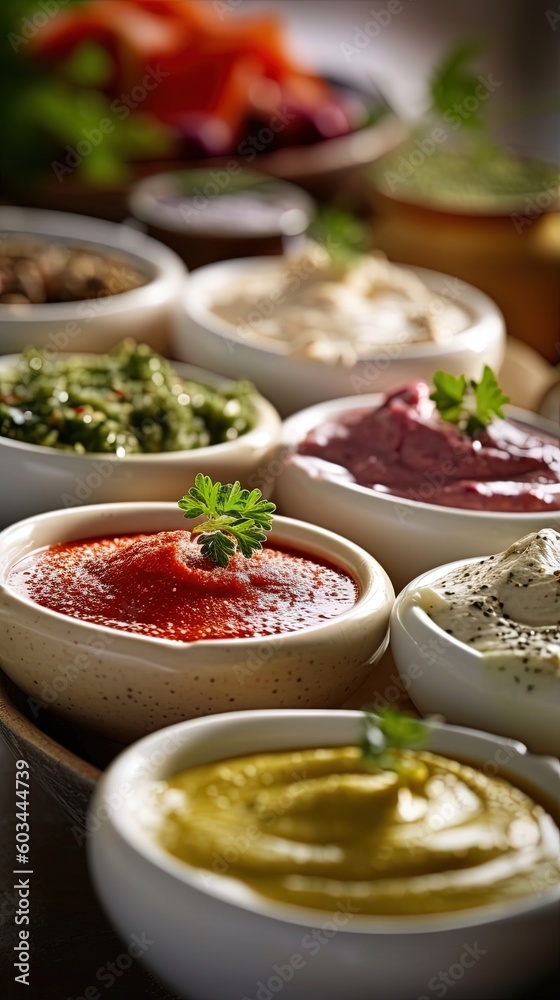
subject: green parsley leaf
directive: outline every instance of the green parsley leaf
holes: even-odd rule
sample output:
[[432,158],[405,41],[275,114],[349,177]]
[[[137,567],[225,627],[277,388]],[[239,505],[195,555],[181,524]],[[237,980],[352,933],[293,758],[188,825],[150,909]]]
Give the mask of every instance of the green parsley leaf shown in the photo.
[[60,67],[60,72],[75,85],[87,87],[97,87],[101,89],[108,85],[115,71],[114,60],[106,49],[101,45],[93,41],[86,39],[74,47],[70,55]]
[[448,422],[457,424],[464,433],[472,437],[487,427],[494,417],[504,418],[503,405],[509,402],[509,397],[502,392],[491,369],[486,364],[480,382],[471,379],[468,383],[464,375],[456,377],[442,371],[435,372],[434,379],[435,390],[429,395],[442,419]]
[[220,483],[213,484],[211,478],[202,474],[197,474],[195,481],[195,485],[189,489],[188,493],[178,502],[178,506],[185,511],[184,516],[188,518],[194,518],[204,514],[211,516],[215,511],[220,491]]
[[178,503],[186,518],[207,517],[204,522],[194,527],[192,534],[197,536],[197,541],[201,546],[202,554],[224,568],[228,566],[229,560],[237,548],[245,557],[250,558],[254,552],[260,550],[272,525],[272,515],[276,508],[275,504],[262,498],[262,492],[256,488],[251,491],[241,488],[240,482],[224,485],[218,482],[214,483],[211,478],[199,473],[195,479],[195,484]]
[[409,749],[418,749],[426,745],[431,726],[429,722],[408,715],[393,708],[383,708],[374,713],[366,709],[364,713],[364,733],[361,745],[362,754],[365,762],[376,769],[397,771],[406,777],[416,777],[423,768],[417,762],[409,760],[398,751]]
[[467,101],[475,98],[476,108],[456,117],[460,120],[462,127],[470,129],[481,129],[484,124],[480,100],[476,100],[476,90],[480,85],[480,79],[471,65],[484,48],[478,39],[470,39],[459,43],[447,52],[433,74],[430,83],[430,90],[433,106],[447,122],[447,116],[455,110],[454,104],[468,109]]
[[357,216],[330,206],[320,207],[310,226],[308,232],[309,237],[319,243],[328,253],[333,263],[344,265],[351,263],[356,258],[368,252],[371,246],[371,239],[366,225]]
[[462,406],[467,387],[467,381],[464,375],[456,376],[438,370],[434,375],[433,381],[436,388],[429,398],[434,401],[437,409],[443,419],[450,422],[458,422],[462,410]]
[[365,710],[365,732],[362,746],[365,754],[374,759],[380,759],[388,749],[417,748],[423,746],[427,739],[429,728],[424,721],[392,708],[381,709],[376,713]]
[[221,531],[216,531],[208,534],[200,534],[197,540],[201,547],[202,555],[224,568],[228,566],[230,557],[235,553],[235,541]]
[[495,376],[490,367],[486,365],[480,382],[471,381],[476,406],[475,413],[470,416],[467,425],[467,432],[472,434],[488,425],[494,416],[504,419],[503,405],[509,402],[509,397],[503,393],[498,384]]

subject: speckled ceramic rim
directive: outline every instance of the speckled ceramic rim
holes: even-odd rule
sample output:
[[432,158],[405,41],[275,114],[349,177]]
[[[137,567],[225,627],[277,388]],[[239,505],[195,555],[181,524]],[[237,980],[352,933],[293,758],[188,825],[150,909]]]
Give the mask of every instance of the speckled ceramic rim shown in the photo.
[[[194,322],[214,335],[236,344],[240,344],[267,355],[275,355],[288,359],[292,356],[271,344],[267,345],[257,338],[247,339],[238,334],[234,325],[214,314],[211,308],[215,290],[223,290],[223,286],[233,285],[238,278],[282,270],[286,263],[273,257],[250,257],[237,260],[222,261],[199,268],[189,278],[183,295],[185,310]],[[444,273],[420,267],[398,264],[399,268],[408,271],[422,279],[434,293],[465,309],[471,316],[471,323],[467,328],[454,335],[451,341],[444,345],[433,342],[401,345],[405,360],[445,357],[461,351],[485,345],[489,337],[504,329],[504,318],[494,301],[483,292],[466,282],[461,281],[461,292],[457,299],[451,299],[445,292],[446,283],[457,281],[453,277]],[[325,363],[310,359],[292,357],[293,362],[316,370],[322,368]],[[356,363],[358,370],[360,365],[375,362],[377,354],[373,351],[366,356],[360,357]],[[380,347],[378,353],[385,357],[387,345]]]
[[[70,541],[102,535],[108,531],[118,533],[166,530],[175,530],[167,526],[172,518],[177,529],[189,528],[176,504],[165,502],[140,502],[92,505],[36,515],[11,525],[0,533],[0,585],[10,596],[16,610],[20,607],[22,616],[31,610],[35,616],[34,631],[52,636],[59,624],[76,635],[83,632],[84,642],[88,635],[97,636],[103,634],[111,636],[111,649],[141,656],[141,650],[149,650],[152,657],[159,649],[168,661],[177,662],[177,668],[187,669],[190,665],[190,658],[199,649],[219,651],[225,641],[240,652],[271,642],[276,647],[299,645],[303,648],[339,630],[341,625],[349,621],[367,623],[369,618],[392,604],[394,592],[386,573],[375,559],[355,544],[327,530],[291,518],[275,517],[269,541],[299,548],[303,554],[323,558],[346,571],[356,580],[359,592],[356,602],[349,610],[325,622],[286,634],[224,640],[206,639],[183,643],[156,637],[138,635],[75,619],[41,606],[13,591],[7,582],[7,577],[15,562],[36,549],[33,543],[34,525],[52,525],[55,541]],[[143,519],[158,520],[158,514],[167,527],[142,528]],[[130,528],[111,526],[110,515],[120,516],[127,523],[130,514]],[[18,550],[6,559],[6,551],[11,546]],[[15,547],[14,540],[20,535],[22,540]]]
[[[302,731],[301,748],[307,747],[306,726],[312,719],[323,718],[327,735],[324,745],[334,746],[355,743],[360,739],[362,713],[341,710],[253,710],[211,716],[174,725],[143,738],[121,753],[106,771],[98,787],[93,805],[94,813],[112,790],[135,784],[140,774],[143,781],[159,780],[186,766],[184,749],[203,727],[212,728],[216,735],[214,746],[220,746],[220,727],[245,727],[249,724],[259,724],[269,733],[275,724],[293,722],[296,716]],[[303,926],[316,926],[325,920],[325,911],[295,906],[252,897],[250,902],[236,897],[235,890],[209,885],[202,872],[170,855],[140,829],[127,804],[108,819],[119,836],[149,863],[189,886],[237,908],[253,911],[266,917]],[[475,928],[484,924],[510,919],[545,908],[560,899],[560,883],[537,898],[521,901],[511,906],[493,905],[443,917],[439,915],[390,917],[354,916],[350,926],[341,928],[342,934],[367,933],[383,935],[433,933],[460,928]],[[558,761],[528,754],[525,746],[518,742],[464,728],[435,724],[429,742],[429,749],[447,756],[457,755],[475,762],[484,760],[497,748],[510,747],[513,762],[526,757],[539,762],[543,770],[556,770],[556,781],[560,772]],[[164,765],[152,763],[159,747],[176,738],[179,743],[168,756]],[[276,750],[274,737],[267,749]],[[219,759],[210,754],[208,760]]]
[[[551,522],[557,522],[560,530],[560,511],[525,512],[487,511],[450,507],[382,493],[345,479],[335,473],[329,475],[329,465],[334,471],[342,467],[321,460],[320,471],[313,463],[312,456],[296,456],[296,466],[303,474],[316,481],[323,481],[336,490],[356,493],[376,503],[402,506],[433,513],[437,518],[454,519],[464,517],[475,520],[485,519],[491,522],[505,519],[510,524],[519,524],[520,536],[527,532],[527,524],[542,522],[541,527],[553,526]],[[381,405],[386,393],[377,393],[343,398],[319,403],[300,411],[286,419],[282,426],[281,442],[294,455],[299,444],[310,431],[346,411],[366,409]],[[530,411],[511,406],[505,406],[506,416],[537,432],[541,432],[558,440],[558,428],[556,424]]]
[[103,253],[120,254],[128,258],[149,276],[147,283],[139,288],[93,300],[78,300],[71,302],[22,305],[17,306],[0,304],[0,331],[3,320],[11,324],[59,320],[63,322],[75,318],[81,305],[95,303],[96,319],[151,306],[167,297],[169,288],[179,284],[187,275],[186,266],[171,249],[131,227],[85,216],[68,213],[8,206],[0,206],[0,235],[24,235],[64,244],[69,242]]
[[[232,441],[215,444],[197,449],[171,451],[148,454],[131,454],[122,459],[113,453],[99,452],[88,452],[80,455],[58,449],[15,440],[0,435],[0,447],[10,448],[26,453],[40,455],[43,459],[56,456],[57,461],[66,462],[70,465],[77,460],[105,461],[112,463],[138,465],[145,463],[148,469],[152,464],[190,461],[202,468],[207,457],[211,456],[213,461],[221,456],[230,455],[241,445],[246,449],[261,448],[270,440],[274,438],[280,427],[280,418],[274,407],[255,390],[253,397],[256,413],[256,425]],[[173,360],[171,364],[174,370],[181,378],[192,379],[216,386],[226,386],[234,384],[234,380],[203,369]],[[0,356],[0,372],[15,367],[20,357],[18,354]],[[84,352],[71,357],[96,358],[91,352]],[[62,353],[60,357],[69,356]]]

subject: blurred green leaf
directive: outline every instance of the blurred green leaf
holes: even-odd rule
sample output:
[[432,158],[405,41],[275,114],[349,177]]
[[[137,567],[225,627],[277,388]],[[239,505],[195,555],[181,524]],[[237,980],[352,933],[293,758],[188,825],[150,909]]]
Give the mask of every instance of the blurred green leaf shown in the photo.
[[404,779],[418,779],[425,775],[425,764],[401,751],[420,749],[424,747],[428,741],[434,718],[430,720],[418,719],[396,709],[388,707],[374,712],[364,708],[364,721],[363,736],[360,744],[364,763],[375,769],[391,770],[396,772]]
[[[3,140],[0,156],[0,191],[10,196],[41,178],[47,180],[53,177],[53,163],[65,165],[70,154],[80,142],[90,144],[90,152],[83,156],[79,152],[75,175],[96,186],[119,185],[127,182],[131,169],[129,161],[141,158],[163,156],[170,150],[174,141],[172,132],[150,115],[134,111],[123,122],[111,109],[111,99],[102,89],[110,79],[114,68],[111,56],[97,43],[87,41],[79,45],[67,61],[53,69],[32,58],[29,38],[22,33],[25,18],[32,18],[37,9],[36,0],[12,0],[0,4],[0,91],[5,97],[0,103],[0,134]],[[112,127],[101,129],[101,122],[106,118]],[[60,5],[61,14],[68,7]]]
[[102,87],[109,82],[114,72],[114,62],[108,52],[101,45],[89,40],[85,40],[76,47],[61,68],[62,75],[72,83],[80,86],[91,87]]
[[75,92],[64,83],[53,80],[29,90],[25,96],[24,103],[29,118],[45,128],[63,144],[77,142],[84,137],[84,130],[99,122],[102,104],[94,99],[98,95],[86,95]]
[[158,157],[170,152],[173,140],[170,130],[149,113],[135,112],[124,122],[116,121],[116,133],[120,133],[122,143],[131,155],[140,157],[144,155]]
[[482,115],[478,109],[472,110],[465,106],[465,101],[475,95],[475,91],[480,82],[479,77],[472,68],[472,63],[483,50],[483,46],[479,39],[471,39],[459,43],[448,52],[436,68],[430,80],[430,92],[434,108],[443,116],[455,110],[454,106],[458,105],[466,111],[465,117],[461,116],[461,124],[467,128],[482,128],[484,124]]
[[333,260],[342,262],[365,253],[370,249],[371,243],[370,235],[368,226],[355,216],[330,206],[324,206],[319,209],[309,229],[309,236],[323,246],[328,252]]
[[111,147],[107,145],[94,148],[88,156],[84,158],[79,168],[81,177],[87,182],[97,187],[111,186],[116,187],[125,183],[129,175],[129,169]]

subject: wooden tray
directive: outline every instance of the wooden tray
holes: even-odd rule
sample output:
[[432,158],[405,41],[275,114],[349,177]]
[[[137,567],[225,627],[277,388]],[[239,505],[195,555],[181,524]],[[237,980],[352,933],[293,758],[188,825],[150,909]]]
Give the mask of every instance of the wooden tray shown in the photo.
[[34,709],[37,714],[35,718],[26,696],[0,672],[0,734],[17,758],[28,761],[33,776],[50,795],[55,798],[74,822],[84,827],[89,799],[102,772],[90,759],[86,759],[86,752],[77,734],[46,711]]

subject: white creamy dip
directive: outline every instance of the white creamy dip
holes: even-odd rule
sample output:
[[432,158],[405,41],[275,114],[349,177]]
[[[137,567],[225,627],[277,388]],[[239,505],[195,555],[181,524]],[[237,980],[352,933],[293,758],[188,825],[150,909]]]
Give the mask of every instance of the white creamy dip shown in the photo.
[[419,603],[437,625],[450,635],[483,654],[491,665],[500,668],[512,666],[525,673],[551,672],[560,678],[560,533],[551,527],[527,535],[509,547],[506,551],[456,569],[428,588],[421,588]]
[[325,249],[317,244],[310,244],[302,255],[281,258],[277,269],[240,276],[220,290],[211,307],[215,314],[234,326],[238,335],[282,353],[311,358],[333,364],[353,365],[357,359],[370,357],[383,346],[400,344],[404,347],[419,342],[445,343],[468,327],[471,317],[467,309],[453,301],[453,297],[434,293],[412,270],[394,265],[381,254],[366,254],[343,263],[333,261]]

